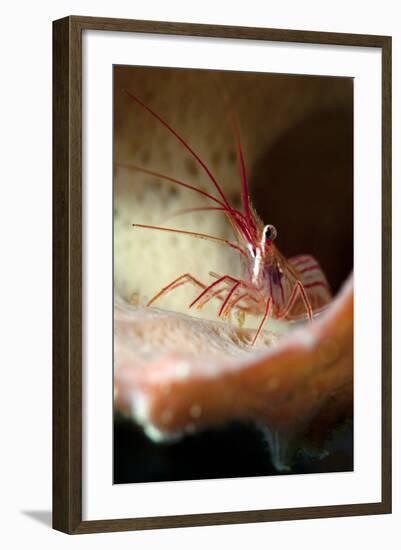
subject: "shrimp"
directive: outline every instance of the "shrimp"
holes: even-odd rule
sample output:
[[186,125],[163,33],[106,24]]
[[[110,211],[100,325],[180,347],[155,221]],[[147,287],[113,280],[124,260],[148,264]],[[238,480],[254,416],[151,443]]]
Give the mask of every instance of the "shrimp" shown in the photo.
[[251,341],[251,347],[255,344],[262,329],[269,318],[281,320],[297,320],[308,319],[311,323],[315,315],[324,309],[332,297],[328,282],[318,262],[310,255],[300,255],[287,259],[278,249],[275,243],[278,232],[272,224],[264,224],[250,202],[245,162],[241,144],[238,124],[234,113],[229,108],[228,113],[233,135],[235,139],[241,186],[242,211],[233,207],[229,202],[216,178],[203,160],[169,123],[131,92],[124,90],[128,97],[164,126],[169,133],[174,136],[195,160],[211,182],[218,196],[200,189],[187,182],[131,164],[122,164],[125,168],[153,176],[201,194],[214,205],[180,210],[179,214],[197,211],[219,211],[225,215],[232,227],[235,238],[234,242],[211,235],[167,227],[139,224],[131,224],[137,228],[148,229],[175,233],[201,239],[205,239],[233,249],[240,255],[241,265],[241,277],[237,278],[227,274],[221,275],[210,273],[214,280],[210,285],[200,281],[190,273],[183,274],[166,285],[147,303],[149,307],[163,296],[185,284],[191,284],[199,290],[199,294],[189,305],[189,309],[194,307],[201,309],[214,298],[220,301],[218,316],[223,319],[227,319],[234,308],[242,314],[261,316],[261,320]]

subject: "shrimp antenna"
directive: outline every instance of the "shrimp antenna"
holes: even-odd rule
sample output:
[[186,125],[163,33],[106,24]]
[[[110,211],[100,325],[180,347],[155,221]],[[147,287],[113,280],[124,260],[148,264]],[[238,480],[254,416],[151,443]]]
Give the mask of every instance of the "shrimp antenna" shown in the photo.
[[159,115],[143,102],[136,96],[127,90],[123,90],[129,97],[143,108],[161,123],[164,127],[168,129],[170,133],[174,135],[177,140],[183,145],[196,160],[203,169],[213,183],[218,192],[222,198],[225,204],[230,208],[229,203],[215,177],[210,170],[206,164],[180,135]]
[[233,107],[228,93],[225,89],[220,79],[214,75],[214,79],[219,91],[226,108],[228,118],[235,141],[241,181],[241,197],[245,216],[249,224],[254,228],[254,224],[250,208],[249,191],[245,162],[240,137],[239,125],[236,113]]
[[227,206],[221,201],[212,195],[204,191],[181,180],[150,170],[143,168],[133,164],[128,164],[122,163],[118,165],[126,169],[136,171],[162,179],[176,184],[194,191],[208,198],[216,203],[220,206],[219,210],[223,211],[226,215],[233,216],[237,224],[244,230],[244,225],[247,224],[243,214],[237,210],[233,209],[231,206]]
[[[227,217],[234,230],[237,229],[240,224],[243,227],[243,220],[236,219],[232,216],[230,211],[228,211],[226,207],[209,207],[196,207],[181,209],[164,219],[169,220],[179,215],[195,212],[208,211],[216,211],[224,213]],[[242,217],[244,217],[242,213],[237,211],[233,211]]]
[[175,233],[192,236],[201,239],[208,240],[220,243],[228,246],[238,251],[246,257],[246,253],[242,248],[235,244],[230,242],[230,241],[206,234],[188,231],[149,225],[139,224],[132,224],[133,227],[137,227],[146,229],[150,229],[163,231]]
[[203,190],[192,185],[172,177],[150,170],[141,167],[130,163],[122,163],[118,165],[126,169],[136,171],[162,179],[163,179],[176,184],[192,190],[203,195],[208,198],[212,200],[218,204],[226,210],[228,210],[224,203],[212,195]]
[[223,207],[212,207],[205,206],[201,207],[192,207],[178,210],[168,217],[167,219],[171,219],[172,218],[180,215],[194,212],[211,211],[223,212],[223,213],[227,214],[227,209]]

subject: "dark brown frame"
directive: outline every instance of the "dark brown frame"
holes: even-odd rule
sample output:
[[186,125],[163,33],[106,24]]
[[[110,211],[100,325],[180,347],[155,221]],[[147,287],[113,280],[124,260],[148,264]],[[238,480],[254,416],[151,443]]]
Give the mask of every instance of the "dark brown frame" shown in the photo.
[[[53,528],[70,534],[243,523],[391,513],[391,37],[260,28],[239,27],[71,16],[53,22]],[[81,159],[81,32],[86,29],[176,35],[229,38],[381,48],[382,55],[382,324],[382,501],[372,503],[187,515],[177,516],[82,521],[82,379],[82,324],[82,267]]]

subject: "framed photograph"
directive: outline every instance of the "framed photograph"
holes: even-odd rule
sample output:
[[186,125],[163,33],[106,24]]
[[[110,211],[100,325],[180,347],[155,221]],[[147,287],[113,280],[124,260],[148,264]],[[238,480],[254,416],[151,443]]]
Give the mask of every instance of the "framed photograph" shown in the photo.
[[68,534],[391,513],[391,37],[381,36],[95,18],[72,16],[53,22],[53,313],[53,527]]

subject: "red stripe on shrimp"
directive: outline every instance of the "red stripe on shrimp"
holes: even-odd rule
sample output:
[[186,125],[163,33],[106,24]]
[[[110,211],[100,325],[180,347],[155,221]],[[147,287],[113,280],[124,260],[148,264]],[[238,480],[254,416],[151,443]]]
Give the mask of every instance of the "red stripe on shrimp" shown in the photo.
[[303,274],[307,272],[321,270],[320,266],[317,264],[313,264],[313,265],[306,267],[302,269],[300,269],[297,271],[301,274]]
[[295,266],[301,265],[311,261],[314,258],[310,258],[312,257],[308,255],[304,255],[302,256],[297,256],[289,260],[292,265]]
[[311,283],[305,284],[303,284],[303,287],[306,289],[317,287],[323,287],[326,289],[328,289],[328,284],[323,281],[316,281]]

